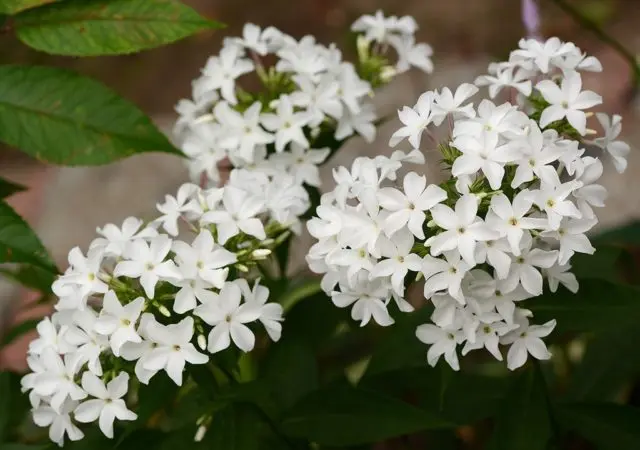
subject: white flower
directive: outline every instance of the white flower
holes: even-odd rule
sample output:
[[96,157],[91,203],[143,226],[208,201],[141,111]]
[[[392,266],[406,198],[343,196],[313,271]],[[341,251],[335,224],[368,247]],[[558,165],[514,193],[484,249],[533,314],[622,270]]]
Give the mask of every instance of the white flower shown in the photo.
[[457,346],[463,339],[463,335],[459,330],[453,329],[444,329],[431,324],[422,324],[416,330],[416,337],[422,342],[426,344],[431,345],[427,354],[427,360],[430,366],[434,367],[442,355],[453,370],[459,370],[459,363],[456,350]]
[[524,319],[520,327],[501,338],[501,343],[511,345],[507,357],[507,362],[509,370],[514,370],[525,364],[529,354],[539,360],[546,360],[550,359],[552,355],[547,349],[541,338],[547,336],[552,332],[556,325],[556,321],[552,320],[542,325],[529,325],[528,321]]
[[99,334],[95,331],[95,327],[98,317],[96,313],[90,309],[85,310],[77,311],[73,314],[73,320],[74,324],[70,326],[64,335],[64,340],[75,347],[73,355],[76,359],[76,363],[81,366],[87,362],[87,368],[96,375],[102,376],[102,369],[100,361],[100,355],[105,349],[109,347],[109,342],[107,338]]
[[571,219],[563,218],[557,230],[546,231],[540,234],[545,238],[552,238],[558,241],[559,245],[558,258],[558,264],[562,265],[566,265],[575,252],[593,254],[595,250],[585,233],[591,229],[597,223],[597,219]]
[[396,70],[400,73],[407,71],[413,66],[418,68],[427,73],[432,73],[434,68],[431,58],[433,51],[432,47],[427,44],[423,43],[416,44],[414,35],[407,35],[405,36],[389,36],[388,42],[394,47],[398,54],[398,61],[396,65]]
[[422,260],[416,253],[411,253],[414,242],[413,234],[406,229],[399,231],[392,236],[392,242],[388,249],[382,251],[382,256],[388,258],[381,260],[371,269],[371,278],[391,276],[392,287],[399,296],[404,296],[404,280],[409,270],[416,272],[420,271],[422,266]]
[[254,65],[252,61],[241,57],[241,50],[235,46],[224,46],[218,57],[213,57],[208,60],[203,72],[202,85],[202,89],[211,90],[215,90],[220,89],[221,94],[224,99],[231,104],[235,105],[237,101],[235,90],[235,80],[242,75],[252,71],[254,69]]
[[476,264],[475,257],[476,241],[496,240],[500,235],[488,226],[476,215],[478,208],[478,198],[472,194],[467,194],[458,199],[455,206],[455,211],[446,205],[438,204],[431,208],[432,220],[445,231],[428,239],[426,243],[430,248],[430,253],[435,256],[447,251],[457,249],[470,268]]
[[510,272],[505,281],[505,286],[507,291],[511,291],[521,284],[526,291],[535,296],[542,294],[543,290],[543,280],[542,276],[536,267],[541,268],[550,268],[558,259],[557,251],[547,251],[536,248],[532,248],[532,239],[525,234],[526,238],[522,240],[520,256],[514,256]]
[[293,105],[291,99],[288,95],[282,95],[277,101],[276,114],[268,113],[263,114],[261,120],[263,125],[268,129],[275,132],[275,147],[277,152],[282,152],[291,141],[307,148],[309,147],[309,143],[304,133],[303,128],[312,120],[312,115],[307,112],[294,112]]
[[214,110],[216,118],[222,126],[221,134],[219,142],[220,146],[227,149],[231,152],[235,152],[246,161],[250,162],[254,161],[256,148],[261,145],[272,143],[274,139],[273,135],[267,132],[260,126],[260,122],[263,117],[261,114],[262,103],[255,101],[243,114],[233,109],[226,103],[222,102],[217,104]]
[[563,152],[562,147],[550,144],[544,140],[553,140],[558,135],[554,130],[547,130],[543,133],[536,122],[531,119],[525,138],[520,140],[512,141],[509,145],[521,151],[522,153],[519,159],[514,161],[518,166],[511,184],[511,188],[517,188],[524,183],[532,181],[536,175],[539,179],[548,181],[553,180],[554,172],[557,170],[550,164],[558,160],[562,156]]
[[421,271],[425,278],[424,293],[424,297],[428,299],[435,293],[446,289],[451,296],[461,303],[464,303],[464,296],[462,292],[461,285],[463,278],[470,268],[468,264],[462,259],[457,251],[448,251],[443,254],[444,258],[435,258],[429,255],[424,256]]
[[178,386],[182,386],[183,373],[186,362],[193,364],[204,364],[208,361],[209,357],[197,351],[191,342],[194,330],[194,321],[192,317],[186,317],[177,324],[163,325],[151,319],[147,325],[146,330],[148,338],[156,344],[146,357],[143,367],[148,370],[155,372],[164,369],[170,377]]
[[467,341],[461,352],[464,357],[469,351],[485,348],[498,360],[502,362],[503,358],[498,347],[500,337],[504,335],[512,329],[506,322],[497,321],[496,322],[480,323],[475,336],[475,342]]
[[261,310],[260,305],[253,303],[247,303],[241,304],[242,293],[240,287],[233,283],[226,283],[215,300],[199,306],[195,309],[195,315],[201,318],[208,324],[214,326],[208,337],[208,349],[212,354],[228,348],[232,341],[239,348],[245,352],[251,351],[255,343],[255,336],[245,324],[259,319]]
[[108,286],[100,277],[100,271],[104,256],[104,252],[98,248],[90,249],[85,258],[78,246],[69,251],[68,260],[71,268],[55,282],[59,285],[68,284],[73,284],[79,288],[79,294],[82,298],[93,293],[104,293],[108,290]]
[[573,180],[565,183],[561,183],[558,176],[556,175],[548,180],[542,180],[540,189],[536,190],[530,191],[530,195],[534,203],[547,214],[550,229],[557,229],[563,217],[581,218],[581,214],[573,202],[567,198],[574,190],[580,187],[582,183]]
[[163,227],[170,235],[175,236],[178,234],[178,226],[177,222],[180,217],[197,211],[198,207],[196,201],[190,197],[197,191],[198,187],[187,182],[180,187],[175,198],[169,195],[165,196],[165,203],[156,205],[158,209],[163,215],[154,222],[160,223]]
[[351,30],[357,32],[364,32],[366,40],[382,43],[386,41],[387,36],[392,30],[393,23],[390,18],[385,17],[382,11],[378,10],[375,15],[364,15],[357,19],[351,26]]
[[271,158],[274,162],[284,164],[287,168],[288,172],[292,174],[297,182],[301,184],[305,183],[311,186],[319,187],[321,183],[319,170],[318,166],[324,162],[331,152],[330,148],[315,149],[307,148],[295,143],[290,146],[290,151],[273,155]]
[[128,342],[138,343],[142,340],[136,330],[136,324],[145,305],[144,297],[140,297],[122,306],[114,291],[109,291],[104,297],[103,306],[95,326],[95,330],[102,335],[109,336],[110,345],[114,355],[119,356],[121,347]]
[[225,186],[222,199],[224,209],[206,212],[202,217],[203,223],[212,223],[216,225],[217,235],[218,242],[223,245],[230,238],[236,235],[241,231],[256,238],[261,240],[266,238],[263,223],[255,216],[261,212],[264,206],[262,201],[258,197],[251,195],[246,191],[233,186]]
[[573,293],[577,293],[579,288],[579,284],[575,275],[569,271],[571,270],[571,264],[560,265],[556,263],[551,267],[543,271],[548,281],[550,292],[556,292],[559,285],[560,284],[564,285],[567,289]]
[[332,76],[323,76],[319,83],[315,83],[306,76],[297,75],[292,78],[301,90],[292,93],[290,97],[292,105],[305,108],[310,116],[309,126],[314,127],[320,125],[324,120],[326,115],[337,120],[343,115],[343,106],[338,96],[339,85]]
[[524,96],[529,97],[532,91],[532,84],[530,80],[527,71],[513,67],[506,67],[496,68],[495,76],[489,75],[477,77],[474,83],[478,86],[488,86],[489,95],[493,99],[506,87],[510,87],[515,89]]
[[630,152],[630,146],[626,143],[615,139],[620,135],[622,127],[621,122],[623,118],[619,115],[614,115],[611,117],[603,113],[596,113],[597,118],[605,132],[605,136],[595,139],[594,143],[609,153],[612,158],[614,166],[619,173],[625,172],[627,165],[627,157]]
[[509,244],[504,237],[495,241],[491,240],[477,242],[475,258],[478,264],[482,264],[486,262],[492,266],[495,270],[499,279],[507,278],[511,264],[511,258],[509,254],[511,251]]
[[100,429],[106,437],[113,439],[113,423],[116,418],[123,421],[131,421],[137,419],[137,415],[128,409],[122,397],[127,393],[129,377],[128,373],[122,372],[105,386],[105,383],[95,375],[89,372],[84,372],[82,379],[82,384],[83,388],[87,393],[95,398],[83,402],[74,410],[74,416],[79,422],[86,423],[93,422],[98,419]]
[[475,117],[475,111],[472,104],[461,105],[478,92],[478,87],[467,83],[463,83],[457,88],[454,95],[448,87],[442,89],[440,93],[436,93],[434,100],[433,111],[433,121],[435,125],[439,126],[449,114],[453,114],[454,118],[465,117]]
[[66,355],[63,359],[54,349],[48,348],[41,353],[40,362],[45,370],[38,375],[33,389],[39,396],[51,396],[49,402],[54,411],[61,414],[67,399],[76,400],[81,400],[86,397],[86,393],[74,382],[74,378],[79,368],[78,364],[72,359],[71,355]]
[[490,209],[486,218],[486,223],[493,229],[499,232],[501,236],[506,237],[511,247],[513,254],[517,256],[520,254],[520,243],[526,230],[537,229],[544,229],[546,225],[546,221],[542,219],[527,217],[530,212],[533,203],[530,194],[528,190],[523,190],[516,195],[511,203],[505,194],[494,195],[491,200]]
[[511,57],[512,61],[523,62],[530,61],[543,73],[549,72],[551,63],[559,58],[567,55],[575,49],[574,45],[570,43],[564,43],[556,37],[553,37],[544,42],[539,41],[536,39],[521,39],[519,42],[520,49],[512,52]]
[[507,146],[498,146],[499,138],[497,132],[484,130],[478,135],[462,135],[455,138],[453,142],[454,147],[461,151],[462,155],[456,158],[450,171],[455,178],[462,175],[472,175],[481,170],[486,177],[492,189],[496,190],[500,187],[505,173],[504,164],[512,161],[517,157],[517,153]]
[[200,278],[218,288],[222,287],[226,279],[228,270],[224,268],[238,261],[235,254],[216,244],[210,231],[206,229],[202,229],[191,245],[181,241],[174,241],[172,248],[176,255],[176,260],[180,265],[180,270],[183,276],[190,279]]
[[64,354],[74,351],[75,347],[67,342],[65,338],[68,326],[58,326],[48,317],[46,317],[36,325],[37,334],[38,334],[37,338],[30,342],[28,350],[30,354],[35,354],[39,355],[47,348],[55,349],[57,353]]
[[240,288],[246,303],[260,306],[259,320],[265,328],[270,338],[274,341],[278,341],[281,338],[282,326],[280,322],[284,321],[283,314],[283,307],[278,303],[273,302],[267,303],[269,295],[269,289],[259,284],[259,279],[255,282],[252,290],[245,279],[238,279],[234,281]]
[[573,195],[576,200],[578,208],[584,218],[594,218],[595,214],[592,207],[604,207],[606,199],[608,195],[607,191],[605,187],[595,183],[603,175],[603,165],[599,159],[590,157],[582,157],[583,166],[581,175],[576,177],[576,181],[580,182],[584,185],[574,191]]
[[242,38],[234,38],[230,39],[230,42],[252,50],[258,54],[263,56],[268,53],[268,46],[266,40],[265,33],[263,33],[260,27],[251,23],[246,23],[243,28],[243,34]]
[[386,287],[381,279],[369,281],[367,271],[362,271],[354,281],[354,286],[349,286],[341,283],[340,287],[342,291],[335,291],[331,292],[331,298],[334,304],[341,309],[352,305],[351,314],[352,319],[359,321],[361,326],[365,326],[372,319],[378,324],[382,326],[388,326],[394,323],[393,319],[390,315],[387,309],[387,304],[390,297],[389,289]]
[[65,433],[71,441],[76,441],[80,440],[84,437],[84,433],[72,422],[70,415],[78,402],[67,401],[59,411],[49,406],[40,406],[33,411],[33,419],[35,424],[41,427],[45,427],[49,426],[49,438],[59,446],[63,447]]
[[151,239],[149,243],[142,240],[137,240],[130,245],[125,255],[127,259],[122,261],[117,264],[113,272],[115,277],[125,276],[131,278],[139,278],[141,284],[147,297],[153,300],[157,283],[162,279],[180,279],[180,272],[178,271],[174,262],[170,260],[165,260],[172,247],[172,240],[165,235],[160,235]]
[[376,126],[374,122],[377,118],[375,111],[372,105],[367,103],[368,104],[363,105],[359,113],[353,113],[347,110],[345,112],[338,122],[338,125],[334,137],[338,140],[344,140],[352,135],[356,132],[363,137],[366,141],[370,143],[374,141],[376,134]]
[[122,256],[130,243],[135,240],[152,238],[157,236],[157,232],[154,228],[148,227],[144,227],[144,222],[138,218],[132,217],[127,217],[120,228],[113,224],[107,224],[102,228],[97,228],[97,233],[104,237],[93,240],[90,248],[99,248],[103,250],[106,255],[118,257]]
[[384,229],[387,235],[391,235],[406,225],[417,238],[424,239],[423,225],[426,217],[425,212],[446,199],[447,195],[443,189],[436,185],[431,184],[427,186],[426,177],[411,172],[405,176],[403,184],[404,193],[394,188],[383,188],[378,191],[378,198],[381,207],[391,212],[384,222]]
[[550,80],[544,80],[539,82],[535,87],[550,104],[542,113],[540,120],[540,125],[543,129],[553,122],[560,120],[566,117],[567,121],[583,136],[586,132],[586,114],[582,110],[587,109],[602,103],[602,97],[591,91],[585,91],[581,92],[582,86],[582,82],[580,74],[576,72],[569,72],[563,79],[560,86]]
[[414,149],[420,148],[422,134],[427,127],[431,123],[432,117],[432,108],[434,97],[434,93],[429,91],[422,94],[413,108],[406,106],[401,110],[397,111],[399,119],[404,126],[398,129],[390,138],[389,145],[394,147],[406,137]]

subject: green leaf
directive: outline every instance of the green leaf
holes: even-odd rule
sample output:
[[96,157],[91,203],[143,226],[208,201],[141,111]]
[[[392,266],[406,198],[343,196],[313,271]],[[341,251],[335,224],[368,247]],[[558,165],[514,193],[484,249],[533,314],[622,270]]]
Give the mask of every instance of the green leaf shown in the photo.
[[435,368],[426,366],[385,372],[363,378],[360,385],[385,394],[400,398],[414,398],[418,405],[432,411],[437,411],[445,418],[459,425],[470,424],[493,415],[497,411],[509,385],[507,377],[497,377],[468,373],[463,371],[455,372],[442,362]]
[[0,273],[23,286],[36,290],[45,294],[51,294],[52,292],[51,287],[56,278],[56,274],[30,265],[25,264],[15,269],[10,269],[0,268]]
[[634,221],[622,226],[608,230],[595,236],[592,241],[596,243],[610,243],[628,245],[640,245],[640,221]]
[[314,392],[297,403],[286,415],[282,423],[282,429],[288,436],[310,440],[322,445],[339,446],[346,446],[377,442],[386,439],[414,433],[425,430],[447,428],[453,425],[435,414],[391,397],[384,396],[377,391],[340,384],[323,388]]
[[0,450],[41,450],[50,449],[53,448],[49,445],[40,444],[42,445],[33,444],[11,443],[4,443],[0,445]]
[[35,329],[41,319],[29,319],[13,327],[6,333],[2,336],[2,340],[0,342],[0,349],[10,344],[17,339],[23,335]]
[[571,258],[572,271],[579,280],[590,278],[603,279],[613,281],[617,281],[621,280],[621,272],[619,263],[624,253],[622,248],[616,247],[609,245],[603,244],[597,246],[597,251],[592,255],[577,253]]
[[48,4],[53,3],[59,0],[0,0],[0,14],[10,14],[10,15],[18,13],[27,9],[39,7]]
[[18,192],[26,190],[25,187],[7,180],[0,178],[0,199],[8,197]]
[[0,443],[4,441],[6,435],[11,414],[11,408],[12,388],[10,379],[11,375],[9,372],[0,372]]
[[593,332],[615,328],[640,322],[640,290],[634,287],[603,280],[588,279],[581,281],[578,293],[574,294],[562,287],[555,293],[547,293],[526,302],[526,308],[532,311],[538,323],[542,323],[552,319],[557,319],[557,330],[582,332],[586,331]]
[[637,350],[640,346],[640,328],[635,324],[630,326],[615,328],[599,334],[586,342],[586,351],[581,361],[572,373],[567,388],[566,397],[572,400],[589,401],[598,401],[611,400],[618,395],[624,385],[640,373],[640,354]]
[[5,450],[8,444],[2,442],[9,442],[14,440],[18,437],[16,431],[19,429],[31,406],[26,395],[21,394],[20,381],[21,375],[11,372],[0,372],[0,449]]
[[37,158],[50,163],[69,165],[94,165],[103,164],[142,152],[158,151],[182,155],[138,108],[98,82],[70,71],[50,67],[6,65],[0,67],[0,140],[18,148]]
[[572,431],[590,441],[600,450],[611,450],[634,449],[640,448],[640,409],[628,406],[617,405],[610,403],[577,403],[573,404],[559,405],[556,410],[556,417],[561,426],[565,429]]
[[421,324],[428,322],[432,312],[432,307],[426,306],[410,314],[406,314],[399,318],[393,326],[385,329],[380,341],[375,348],[364,377],[372,376],[383,372],[414,367],[423,367],[426,363],[426,355],[428,347],[416,338],[416,328]]
[[309,345],[298,341],[284,339],[276,345],[272,346],[266,357],[263,377],[268,383],[275,399],[281,408],[289,408],[302,397],[318,387],[318,365],[312,350]]
[[0,263],[8,262],[11,263],[30,263],[56,274],[57,270],[43,245],[28,224],[4,201],[0,201]]
[[488,449],[493,450],[546,450],[552,435],[552,426],[547,397],[546,386],[540,370],[537,365],[532,366],[518,374],[512,386],[502,403]]
[[288,285],[286,290],[277,300],[282,306],[285,312],[291,310],[298,302],[322,292],[320,281],[317,277],[310,278],[306,277],[299,279],[295,279]]
[[215,414],[203,442],[205,448],[210,449],[239,450],[253,450],[258,448],[261,438],[264,433],[264,429],[261,418],[255,410],[246,405],[239,405],[231,405]]
[[126,54],[157,47],[177,41],[203,30],[221,28],[221,24],[205,19],[192,9],[177,0],[71,0],[26,12],[18,16],[15,21],[16,32],[19,39],[26,44],[38,50],[57,55],[78,56],[89,56]]

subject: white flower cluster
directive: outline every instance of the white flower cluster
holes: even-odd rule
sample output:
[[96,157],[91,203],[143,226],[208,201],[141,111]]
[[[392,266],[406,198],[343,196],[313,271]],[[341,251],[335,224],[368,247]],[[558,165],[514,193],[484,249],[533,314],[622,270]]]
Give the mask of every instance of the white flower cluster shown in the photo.
[[[326,147],[328,139],[340,142],[357,133],[369,141],[374,140],[376,115],[370,97],[373,88],[388,81],[396,74],[407,70],[412,66],[432,72],[431,49],[427,44],[414,44],[414,34],[418,26],[412,18],[385,17],[379,11],[376,16],[364,16],[354,23],[353,31],[365,33],[358,38],[358,65],[343,60],[342,53],[334,44],[327,46],[318,43],[312,35],[298,40],[272,27],[264,29],[252,24],[245,25],[242,37],[226,38],[220,54],[209,59],[200,77],[193,82],[193,100],[182,100],[176,108],[180,116],[175,129],[182,149],[188,158],[193,181],[209,178],[214,184],[219,181],[218,163],[228,159],[234,168],[267,167],[279,174],[289,174],[296,182],[315,186],[319,184],[316,167],[328,157],[330,149]],[[261,87],[257,93],[241,88],[242,81],[252,75]],[[399,54],[395,66],[389,64],[384,51],[390,44]]]
[[[287,227],[271,218],[296,216],[309,208],[305,190],[288,192],[270,182],[267,174],[233,170],[228,186],[204,190],[193,184],[183,184],[175,197],[169,196],[158,208],[162,215],[148,225],[131,216],[119,227],[111,223],[98,230],[99,237],[92,242],[86,256],[76,247],[69,254],[69,268],[52,286],[59,299],[52,317],[44,319],[37,327],[39,337],[30,344],[28,362],[32,372],[22,379],[23,390],[29,392],[35,424],[50,427],[50,438],[62,446],[66,434],[72,440],[82,439],[83,434],[76,424],[97,421],[105,436],[112,438],[114,420],[134,420],[138,417],[124,404],[131,374],[140,383],[147,384],[154,375],[163,370],[177,385],[181,385],[186,364],[206,364],[210,356],[233,345],[245,352],[251,351],[255,345],[254,324],[261,323],[272,340],[277,341],[281,335],[282,306],[267,302],[270,290],[256,282],[252,285],[238,274],[247,273],[290,233]],[[179,239],[179,222],[183,222],[196,236],[190,243]]]
[[[552,357],[542,339],[555,328],[555,319],[541,325],[530,324],[533,315],[522,301],[542,294],[545,278],[552,293],[562,284],[575,293],[579,284],[571,270],[570,259],[575,252],[591,254],[595,251],[585,234],[598,222],[593,208],[603,207],[607,192],[598,182],[604,168],[599,158],[585,155],[583,144],[595,144],[612,154],[616,168],[623,171],[629,146],[615,139],[620,132],[620,117],[598,114],[605,136],[589,141],[584,136],[597,133],[586,128],[587,109],[602,102],[599,95],[582,89],[579,71],[600,69],[597,59],[583,55],[574,44],[565,44],[554,38],[543,44],[534,40],[520,42],[521,49],[512,53],[509,62],[491,65],[492,75],[478,78],[477,84],[488,85],[493,98],[502,89],[519,92],[514,104],[482,100],[476,107],[468,100],[479,91],[475,85],[463,84],[454,93],[447,89],[422,94],[414,108],[406,107],[398,113],[403,126],[390,138],[392,147],[406,139],[414,149],[422,148],[423,134],[442,152],[444,164],[450,168],[451,177],[440,185],[428,184],[424,175],[410,171],[400,183],[393,183],[399,164],[389,171],[384,157],[356,159],[350,171],[343,167],[334,171],[336,189],[324,195],[316,217],[307,222],[309,231],[318,240],[306,257],[313,271],[324,274],[322,286],[337,307],[352,307],[352,317],[363,325],[372,319],[383,327],[394,323],[388,308],[392,298],[401,311],[411,311],[413,307],[404,297],[405,285],[424,278],[424,298],[433,303],[432,323],[421,325],[416,332],[418,339],[429,345],[428,362],[433,366],[443,356],[452,368],[459,370],[458,346],[463,354],[484,348],[498,360],[504,359],[498,345],[508,346],[507,363],[512,370],[524,365],[529,355],[541,360]],[[449,123],[450,138],[438,144],[428,126]],[[415,149],[411,162],[420,162]]]

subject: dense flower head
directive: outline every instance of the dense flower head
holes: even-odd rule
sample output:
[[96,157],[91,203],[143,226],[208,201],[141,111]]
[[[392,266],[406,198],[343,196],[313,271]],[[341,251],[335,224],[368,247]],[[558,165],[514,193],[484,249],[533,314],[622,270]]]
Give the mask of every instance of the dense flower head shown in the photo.
[[[455,371],[460,367],[458,355],[483,349],[502,362],[501,346],[507,346],[507,367],[513,370],[523,365],[529,356],[546,360],[552,357],[542,339],[554,330],[555,320],[538,325],[525,300],[541,295],[545,285],[554,293],[560,284],[575,293],[579,282],[571,271],[571,257],[576,253],[592,254],[595,250],[586,234],[598,222],[594,209],[603,207],[608,192],[598,182],[604,168],[600,158],[586,154],[585,145],[594,145],[611,154],[616,169],[624,170],[629,146],[616,139],[620,133],[620,116],[596,115],[605,132],[603,137],[590,138],[598,133],[587,128],[587,119],[594,114],[588,110],[601,103],[600,95],[582,89],[580,70],[602,70],[598,61],[554,37],[545,42],[524,39],[506,62],[490,65],[490,74],[476,79],[477,86],[489,86],[490,100],[471,101],[479,88],[471,84],[423,93],[413,107],[405,107],[398,112],[402,127],[391,136],[390,146],[407,143],[414,149],[407,154],[397,150],[391,158],[358,158],[349,170],[343,166],[334,170],[336,189],[324,195],[314,217],[307,224],[310,234],[318,240],[306,256],[312,271],[323,274],[322,287],[338,308],[350,307],[352,318],[364,325],[372,320],[385,327],[394,323],[391,307],[407,313],[420,306],[405,295],[407,285],[424,279],[423,295],[433,306],[431,322],[417,327],[416,337],[429,346],[427,362],[434,366],[442,356]],[[403,162],[424,163],[420,149],[437,147],[450,177],[442,183],[433,184],[415,167],[402,178],[395,174]],[[371,35],[383,40],[388,32],[373,25],[383,23],[369,18]],[[437,141],[431,127],[446,126],[450,135],[443,141]],[[508,101],[501,103],[496,99],[501,93]],[[389,171],[391,159],[398,163]]]
[[112,438],[114,420],[135,420],[137,416],[125,403],[130,383],[146,384],[162,370],[178,385],[182,385],[187,365],[207,363],[211,355],[233,346],[244,352],[253,350],[260,327],[274,342],[280,338],[283,309],[278,303],[269,302],[269,289],[261,284],[253,268],[298,226],[299,216],[310,207],[307,192],[293,182],[293,176],[274,178],[262,172],[235,169],[225,187],[203,189],[189,182],[158,206],[160,217],[148,223],[133,217],[127,218],[121,225],[109,224],[97,230],[99,236],[90,245],[86,254],[76,247],[69,254],[69,269],[53,283],[53,290],[58,297],[54,314],[37,325],[38,338],[29,345],[28,362],[32,372],[23,378],[23,389],[29,392],[35,423],[50,427],[51,439],[62,445],[66,434],[71,441],[82,438],[83,434],[77,424],[97,421],[104,435]]
[[[416,67],[427,72],[432,72],[431,49],[427,44],[416,44],[414,36],[417,26],[411,17],[386,17],[379,11],[375,16],[364,16],[355,22],[352,29],[357,33],[358,60],[355,64],[344,60],[341,51],[333,44],[327,46],[320,43],[312,36],[305,36],[298,40],[272,27],[264,29],[252,24],[245,25],[242,37],[226,38],[219,54],[209,59],[200,77],[193,82],[193,99],[180,101],[176,108],[180,116],[175,128],[180,146],[189,158],[189,166],[193,180],[209,179],[213,184],[219,180],[218,163],[228,158],[233,167],[246,168],[264,166],[294,175],[296,182],[317,185],[319,181],[314,168],[327,158],[331,148],[357,133],[371,142],[375,136],[377,117],[371,99],[373,89],[388,82],[397,74]],[[395,62],[390,60],[388,48],[395,50]]]

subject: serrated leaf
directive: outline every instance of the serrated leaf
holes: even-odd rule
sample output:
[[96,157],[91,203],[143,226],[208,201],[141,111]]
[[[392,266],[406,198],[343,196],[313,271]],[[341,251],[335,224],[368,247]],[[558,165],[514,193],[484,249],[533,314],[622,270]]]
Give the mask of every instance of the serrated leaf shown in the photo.
[[70,0],[63,3],[55,4],[24,13],[17,17],[15,23],[17,36],[21,41],[35,49],[56,55],[77,56],[89,56],[127,54],[164,45],[184,38],[203,30],[222,27],[219,23],[205,19],[192,9],[177,0]]
[[540,370],[537,366],[533,366],[518,374],[513,384],[504,399],[497,417],[493,433],[488,448],[490,450],[547,450],[549,441],[552,436],[552,426],[547,397],[546,386]]
[[0,178],[0,199],[8,197],[18,192],[26,190],[25,187],[7,180]]
[[557,319],[557,330],[580,332],[595,332],[620,327],[640,321],[640,290],[631,286],[603,280],[589,279],[581,281],[579,290],[575,295],[561,286],[555,294],[549,292],[540,296],[526,301],[526,308],[532,310],[538,324],[553,319]]
[[565,429],[572,431],[593,443],[598,450],[611,450],[634,449],[640,448],[640,409],[628,406],[618,405],[611,403],[577,403],[573,404],[559,405],[556,409],[556,416],[561,426]]
[[0,263],[28,263],[33,264],[45,270],[55,273],[57,272],[55,265],[52,261],[40,240],[26,222],[4,201],[0,201]]
[[18,13],[25,10],[38,7],[58,1],[59,0],[0,0],[0,14],[8,14],[10,15]]
[[157,151],[182,155],[137,107],[98,82],[70,71],[51,67],[6,65],[0,67],[0,140],[18,148],[39,159],[50,163],[68,165],[95,165],[107,163],[139,153]]
[[282,429],[288,436],[306,439],[322,445],[335,446],[346,446],[370,443],[431,429],[439,429],[453,427],[452,423],[445,420],[435,414],[394,398],[383,395],[373,390],[340,384],[323,388],[314,392],[297,403],[285,416],[282,422]]

